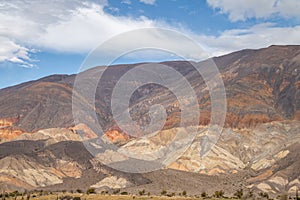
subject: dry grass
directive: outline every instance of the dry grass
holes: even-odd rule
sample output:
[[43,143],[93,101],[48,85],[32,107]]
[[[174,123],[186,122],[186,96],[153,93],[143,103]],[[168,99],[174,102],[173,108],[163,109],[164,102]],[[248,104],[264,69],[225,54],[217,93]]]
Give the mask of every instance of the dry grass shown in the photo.
[[[145,196],[125,195],[108,195],[92,194],[88,195],[84,194],[53,194],[51,195],[46,195],[37,197],[33,197],[31,196],[30,200],[54,200],[61,199],[59,198],[65,196],[80,197],[81,199],[82,200],[134,200],[159,200],[187,200],[198,199],[200,198],[184,197],[170,197],[150,196]],[[11,197],[10,198],[6,198],[7,200],[11,200],[15,199]],[[17,199],[17,200],[21,200],[21,199],[20,195]],[[23,198],[26,199],[26,197]]]

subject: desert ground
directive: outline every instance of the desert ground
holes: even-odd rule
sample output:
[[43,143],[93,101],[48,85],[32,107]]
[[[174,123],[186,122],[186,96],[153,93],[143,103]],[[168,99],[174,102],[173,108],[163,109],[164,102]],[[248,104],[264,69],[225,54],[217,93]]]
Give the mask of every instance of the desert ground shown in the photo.
[[[30,199],[41,200],[73,200],[71,199],[78,200],[128,200],[133,200],[131,199],[140,200],[181,200],[200,199],[204,199],[204,198],[198,197],[183,197],[177,196],[173,197],[161,196],[146,196],[126,195],[112,195],[92,194],[88,195],[84,194],[52,194],[50,195],[45,195],[41,196],[35,195],[31,195]],[[25,195],[22,199],[22,195],[17,197],[8,197],[4,199],[9,200],[14,200],[29,199]],[[206,199],[216,199],[214,198],[205,198]],[[218,200],[222,200],[222,198],[218,198]]]

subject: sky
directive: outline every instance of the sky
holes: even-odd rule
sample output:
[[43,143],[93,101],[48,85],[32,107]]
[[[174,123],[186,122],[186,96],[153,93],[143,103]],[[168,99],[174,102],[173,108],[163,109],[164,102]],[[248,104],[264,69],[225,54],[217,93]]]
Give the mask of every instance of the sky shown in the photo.
[[[246,48],[256,49],[273,45],[300,44],[300,0],[168,0],[50,0],[46,1],[36,0],[0,0],[0,88],[11,86],[23,82],[36,79],[53,74],[73,74],[78,72],[82,64],[90,52],[109,39],[132,30],[137,30],[145,28],[166,29],[180,33],[190,38],[202,47],[206,55],[195,55],[183,41],[177,40],[171,35],[163,36],[159,35],[152,35],[147,38],[151,42],[166,43],[175,40],[174,48],[180,50],[184,49],[187,59],[198,61],[208,57],[221,55]],[[173,55],[148,52],[120,57],[115,63],[130,63],[146,61],[156,61],[179,59]],[[110,54],[116,48],[126,48],[141,38],[134,37],[108,49],[104,54]]]

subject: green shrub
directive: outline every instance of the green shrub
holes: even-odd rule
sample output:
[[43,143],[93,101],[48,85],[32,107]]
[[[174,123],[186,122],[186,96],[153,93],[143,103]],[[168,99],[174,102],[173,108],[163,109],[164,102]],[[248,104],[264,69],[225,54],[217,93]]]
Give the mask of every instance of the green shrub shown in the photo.
[[74,198],[72,196],[66,195],[68,196],[64,196],[60,197],[60,200],[72,200]]
[[22,194],[17,191],[15,191],[8,194],[10,195],[8,196],[13,197],[20,196]]
[[128,195],[128,192],[124,192],[126,191],[119,193],[122,195]]
[[145,189],[141,190],[143,191],[139,191],[139,195],[144,195],[145,193]]
[[243,189],[241,189],[237,190],[234,194],[234,196],[238,198],[242,198],[243,196]]
[[220,198],[224,197],[224,193],[225,194],[223,190],[219,190],[221,191],[215,191],[214,196],[214,197],[219,198]]
[[120,189],[117,189],[113,191],[113,194],[118,194],[120,191]]
[[82,193],[84,192],[80,189],[77,189],[76,192],[78,193]]
[[175,193],[174,192],[170,194],[168,194],[165,196],[171,197],[175,196]]
[[260,192],[259,195],[260,197],[264,198],[269,199],[269,197],[268,193],[264,192]]
[[86,193],[89,194],[95,194],[96,192],[95,193],[95,188],[91,188],[87,189]]
[[206,192],[202,192],[201,195],[201,197],[206,198],[208,196]]
[[279,199],[282,200],[288,200],[289,199],[287,194],[281,194],[283,195],[279,195]]
[[166,195],[167,193],[167,191],[166,190],[162,190],[161,193],[161,195]]

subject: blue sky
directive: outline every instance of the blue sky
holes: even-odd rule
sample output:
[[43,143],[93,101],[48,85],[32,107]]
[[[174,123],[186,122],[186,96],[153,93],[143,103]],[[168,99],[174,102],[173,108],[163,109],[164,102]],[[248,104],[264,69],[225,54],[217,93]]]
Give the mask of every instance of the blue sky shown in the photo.
[[[0,4],[0,89],[5,87],[53,74],[68,74],[77,73],[82,63],[90,51],[112,37],[128,31],[144,28],[165,28],[179,32],[189,37],[199,44],[209,56],[216,56],[246,48],[259,48],[266,47],[272,44],[300,44],[300,0],[294,0],[160,0],[91,0],[87,1],[73,0],[52,1],[4,0]],[[127,57],[122,57],[116,62],[123,63],[146,61],[156,61],[177,59],[179,58],[166,55],[151,54],[144,57],[138,54]],[[121,44],[125,46],[137,41],[137,37]],[[189,58],[195,60],[205,59],[199,55]],[[176,40],[179,49],[185,45]],[[107,53],[119,47],[117,45],[109,49]],[[158,38],[149,38],[149,40],[158,41]],[[187,47],[187,56],[192,54]]]

